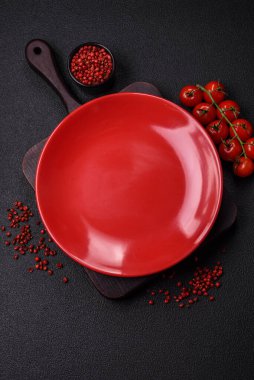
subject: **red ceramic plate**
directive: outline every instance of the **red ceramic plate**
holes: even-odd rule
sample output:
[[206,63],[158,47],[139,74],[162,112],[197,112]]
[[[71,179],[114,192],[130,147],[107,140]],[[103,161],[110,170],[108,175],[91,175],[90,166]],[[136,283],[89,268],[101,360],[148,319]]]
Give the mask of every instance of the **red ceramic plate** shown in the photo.
[[36,181],[37,202],[45,226],[57,244],[70,256],[81,264],[104,274],[127,277],[151,274],[172,266],[183,259],[199,246],[211,228],[215,220],[220,206],[222,194],[222,174],[220,162],[215,148],[201,125],[188,113],[176,105],[164,99],[144,94],[125,93],[105,96],[92,101],[80,107],[64,119],[50,137],[44,149],[39,162]]

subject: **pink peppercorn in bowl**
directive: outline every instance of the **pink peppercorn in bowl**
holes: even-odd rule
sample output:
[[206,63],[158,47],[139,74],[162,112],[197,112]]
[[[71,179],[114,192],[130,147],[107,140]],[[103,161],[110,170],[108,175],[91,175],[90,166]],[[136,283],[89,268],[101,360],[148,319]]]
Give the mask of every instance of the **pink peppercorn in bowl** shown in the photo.
[[115,61],[113,56],[110,50],[104,46],[98,43],[94,42],[87,42],[78,46],[70,53],[68,63],[68,67],[70,75],[75,82],[84,87],[94,89],[104,89],[112,84],[115,70]]

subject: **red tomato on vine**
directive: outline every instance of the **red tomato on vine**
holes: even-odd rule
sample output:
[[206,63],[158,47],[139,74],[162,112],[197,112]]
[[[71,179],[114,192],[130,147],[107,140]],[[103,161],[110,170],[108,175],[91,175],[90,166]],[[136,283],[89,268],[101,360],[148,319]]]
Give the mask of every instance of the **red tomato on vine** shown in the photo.
[[225,121],[223,120],[214,120],[214,121],[210,123],[206,126],[206,130],[207,132],[210,136],[215,144],[219,144],[228,137],[229,131],[229,129]]
[[242,149],[241,145],[237,139],[227,139],[226,141],[221,143],[219,147],[219,154],[222,159],[226,161],[234,161],[237,157],[241,155],[242,151]]
[[236,160],[233,166],[234,174],[240,177],[246,177],[252,175],[254,171],[254,166],[253,162],[250,158],[246,157],[240,157],[240,158]]
[[[212,81],[205,85],[205,89],[210,93],[213,99],[216,103],[220,103],[224,100],[226,95],[225,90],[225,86],[219,81]],[[207,103],[212,103],[212,100],[210,96],[206,93],[204,93],[204,98]]]
[[216,116],[216,111],[213,105],[208,103],[201,103],[197,105],[196,106],[193,111],[193,115],[201,124],[206,125],[215,120]]
[[231,100],[225,100],[219,104],[220,110],[221,108],[222,114],[217,108],[217,116],[219,119],[223,117],[223,114],[227,117],[229,121],[233,121],[233,120],[237,119],[240,113],[240,106],[235,102]]
[[181,103],[188,107],[194,107],[198,104],[202,102],[203,98],[203,94],[202,91],[195,86],[193,85],[190,85],[183,87],[180,93],[180,99]]
[[[253,128],[250,122],[245,119],[237,119],[232,122],[232,123],[237,134],[241,140],[245,142],[246,141],[252,136],[253,132]],[[232,127],[230,127],[230,136],[233,137],[235,136],[235,133]]]

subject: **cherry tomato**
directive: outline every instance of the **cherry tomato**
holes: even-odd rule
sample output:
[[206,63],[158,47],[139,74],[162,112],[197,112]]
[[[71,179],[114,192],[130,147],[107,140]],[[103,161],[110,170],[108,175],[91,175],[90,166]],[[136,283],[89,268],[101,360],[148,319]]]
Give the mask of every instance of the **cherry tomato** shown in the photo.
[[200,89],[193,85],[189,85],[184,87],[183,87],[181,91],[180,92],[180,100],[182,103],[183,104],[188,107],[194,107],[201,102],[202,102],[203,98],[203,93]]
[[219,147],[219,154],[222,159],[226,161],[233,161],[242,153],[242,149],[241,145],[237,139],[236,138],[234,139],[228,139],[224,142],[221,143]]
[[[245,119],[237,119],[232,122],[232,124],[233,124],[236,131],[236,132],[242,141],[246,141],[247,140],[252,136],[253,132],[253,128],[250,122]],[[230,128],[230,136],[233,137],[235,136],[235,133],[231,126]]]
[[[231,121],[232,121],[238,118],[238,116],[240,113],[240,106],[235,102],[231,100],[225,100],[219,104],[219,106],[221,109],[224,115]],[[220,119],[222,116],[221,112],[218,109],[217,111],[217,117]]]
[[193,115],[201,124],[206,125],[215,120],[216,116],[216,111],[213,105],[208,103],[201,103],[197,105],[196,106],[193,110]]
[[254,160],[254,137],[253,137],[249,139],[248,139],[245,144],[244,146],[246,154],[249,158]]
[[[205,89],[209,91],[212,96],[214,100],[217,104],[221,102],[225,99],[225,88],[223,84],[221,82],[217,81],[212,81],[205,85]],[[207,103],[212,103],[212,101],[209,95],[205,93],[204,94],[204,98]]]
[[240,177],[246,177],[251,175],[254,171],[254,166],[253,162],[250,158],[246,157],[239,157],[235,162],[233,166],[234,174]]
[[215,144],[217,144],[221,143],[222,138],[224,140],[228,137],[229,129],[225,121],[223,120],[216,120],[212,122],[208,124],[208,125],[206,128],[207,133],[209,134]]

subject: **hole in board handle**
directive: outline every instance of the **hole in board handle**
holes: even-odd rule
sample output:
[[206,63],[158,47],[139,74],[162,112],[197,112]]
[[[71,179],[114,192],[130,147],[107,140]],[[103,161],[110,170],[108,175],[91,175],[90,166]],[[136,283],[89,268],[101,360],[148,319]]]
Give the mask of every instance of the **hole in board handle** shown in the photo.
[[40,47],[35,47],[33,50],[36,55],[42,54],[41,53],[42,51]]

